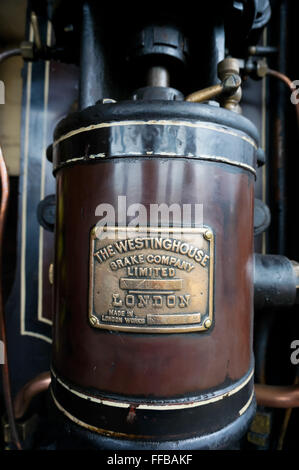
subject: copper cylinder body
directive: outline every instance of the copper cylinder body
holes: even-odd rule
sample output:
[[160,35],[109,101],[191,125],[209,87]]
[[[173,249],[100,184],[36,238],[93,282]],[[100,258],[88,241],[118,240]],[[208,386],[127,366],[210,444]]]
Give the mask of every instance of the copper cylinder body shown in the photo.
[[[118,128],[115,115],[108,142],[116,141],[122,136],[120,153],[112,150],[108,158],[76,161],[70,158],[62,164],[56,156],[57,206],[55,276],[55,309],[52,394],[56,406],[74,422],[101,436],[129,443],[127,448],[135,448],[137,442],[148,442],[151,448],[171,442],[183,442],[194,439],[194,448],[207,448],[200,443],[203,436],[218,432],[252,414],[254,409],[252,339],[253,277],[253,226],[254,170],[248,162],[229,161],[227,156],[213,158],[211,147],[221,147],[222,138],[231,139],[233,145],[249,152],[251,158],[255,158],[254,139],[240,130],[209,123],[199,117],[189,121],[199,123],[195,140],[202,139],[198,150],[190,138],[185,141],[194,157],[186,157],[186,148],[176,156],[171,152],[164,154],[151,143],[159,137],[173,141],[172,131],[188,125],[188,131],[193,132],[193,127],[175,115],[167,124],[157,115],[158,123],[149,124],[148,116],[134,116],[134,120],[121,117],[126,123]],[[214,235],[213,276],[213,318],[211,326],[204,331],[164,333],[127,332],[92,327],[88,318],[90,279],[90,235],[98,220],[94,210],[102,202],[117,207],[119,194],[126,196],[127,206],[138,203],[149,209],[151,204],[203,204],[203,224],[211,229]],[[89,129],[59,140],[56,146],[69,145],[68,139],[82,139],[85,149],[102,141],[99,134],[90,145],[90,135],[96,129]],[[131,155],[127,148],[131,143],[128,128],[133,142],[150,134],[148,146],[155,154]],[[236,424],[231,433],[234,438],[245,426]],[[99,119],[98,132],[108,132]],[[221,447],[219,436],[218,444],[215,440],[207,446]],[[214,133],[214,143],[206,133]],[[140,138],[142,124],[138,124],[138,119],[145,124]],[[94,418],[98,411],[103,418]],[[205,158],[209,150],[212,157]],[[224,110],[224,116],[232,114]],[[78,149],[78,140],[73,145]]]

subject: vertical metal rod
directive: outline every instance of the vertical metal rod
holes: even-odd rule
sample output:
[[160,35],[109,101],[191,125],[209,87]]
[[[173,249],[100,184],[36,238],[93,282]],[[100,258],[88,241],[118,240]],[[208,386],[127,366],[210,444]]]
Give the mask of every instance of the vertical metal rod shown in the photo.
[[151,67],[148,73],[147,80],[147,84],[148,86],[159,87],[168,87],[170,82],[170,80],[169,73],[165,67],[159,66],[154,66],[152,67]]

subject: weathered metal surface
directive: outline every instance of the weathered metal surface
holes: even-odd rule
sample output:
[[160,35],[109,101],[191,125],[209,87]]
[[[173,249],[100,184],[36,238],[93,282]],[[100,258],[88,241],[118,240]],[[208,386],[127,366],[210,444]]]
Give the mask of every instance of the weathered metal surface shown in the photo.
[[297,278],[295,266],[288,258],[280,255],[267,255],[255,254],[254,287],[254,305],[257,310],[281,308],[295,306],[297,294]]
[[59,124],[55,132],[55,140],[53,146],[53,166],[55,171],[65,167],[85,163],[93,163],[111,158],[158,157],[185,158],[224,163],[249,170],[255,175],[256,159],[256,138],[255,130],[248,119],[238,116],[240,120],[233,119],[232,113],[225,110],[197,103],[157,101],[124,102],[94,106],[89,112],[76,113]]
[[[140,159],[104,161],[95,165],[87,164],[70,167],[58,172],[57,177],[58,208],[57,215],[55,274],[55,313],[53,361],[59,373],[78,385],[90,387],[122,394],[164,396],[182,395],[214,387],[226,381],[232,381],[244,375],[249,368],[251,352],[251,315],[253,303],[252,271],[253,267],[252,253],[253,231],[247,228],[253,224],[253,178],[250,174],[227,165],[189,160],[177,160]],[[216,243],[214,301],[215,323],[213,328],[200,334],[160,335],[132,335],[124,337],[118,333],[92,328],[88,321],[90,229],[95,226],[99,219],[95,214],[96,206],[103,201],[117,208],[119,194],[126,194],[128,206],[138,201],[148,208],[150,203],[202,203],[204,208],[203,222],[214,230]],[[125,224],[129,223],[131,218],[125,215]]]
[[50,402],[50,418],[52,427],[47,429],[50,442],[55,440],[57,450],[74,449],[107,449],[119,451],[122,450],[184,450],[200,449],[204,450],[213,449],[226,449],[235,444],[236,440],[246,432],[255,412],[255,399],[252,400],[248,408],[243,414],[236,416],[236,419],[229,424],[210,434],[179,439],[172,439],[164,440],[156,439],[152,440],[138,439],[129,439],[128,436],[117,437],[113,432],[104,434],[98,432],[93,425],[89,425],[83,426],[78,424],[75,419],[66,416],[64,412],[57,407],[52,394]]
[[154,400],[149,398],[138,399],[131,397],[101,395],[83,390],[58,377],[52,369],[52,377],[51,392],[52,398],[58,409],[73,422],[85,428],[108,437],[131,439],[138,441],[146,439],[153,440],[167,441],[171,439],[183,439],[205,435],[208,427],[210,433],[217,431],[233,422],[249,411],[249,407],[254,403],[253,382],[253,368],[248,373],[233,385],[195,397],[186,397],[179,399]]

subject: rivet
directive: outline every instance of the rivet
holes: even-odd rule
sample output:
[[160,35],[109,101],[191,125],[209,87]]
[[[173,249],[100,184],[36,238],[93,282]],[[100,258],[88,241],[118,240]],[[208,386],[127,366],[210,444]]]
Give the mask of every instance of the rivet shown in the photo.
[[91,316],[90,318],[90,322],[94,327],[98,322],[98,321],[96,317],[95,316]]
[[213,235],[212,231],[211,230],[207,230],[204,235],[204,237],[208,240],[212,239]]

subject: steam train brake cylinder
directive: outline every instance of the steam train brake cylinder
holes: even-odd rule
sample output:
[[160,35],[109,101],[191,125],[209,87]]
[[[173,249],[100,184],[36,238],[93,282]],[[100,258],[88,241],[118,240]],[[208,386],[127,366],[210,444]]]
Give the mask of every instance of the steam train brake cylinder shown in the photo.
[[[254,187],[258,136],[255,126],[241,115],[216,106],[181,101],[145,100],[102,102],[71,115],[59,123],[55,131],[53,147],[53,168],[57,183],[56,246],[54,274],[55,309],[51,396],[53,409],[58,414],[62,429],[71,429],[73,446],[78,438],[88,447],[130,449],[191,449],[224,448],[244,434],[254,413],[252,334],[253,292],[253,231]],[[183,215],[174,209],[188,207]],[[172,208],[171,216],[161,208]],[[158,206],[159,217],[154,218]]]

